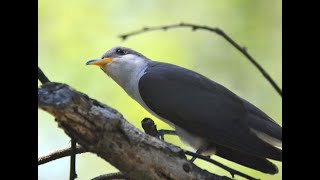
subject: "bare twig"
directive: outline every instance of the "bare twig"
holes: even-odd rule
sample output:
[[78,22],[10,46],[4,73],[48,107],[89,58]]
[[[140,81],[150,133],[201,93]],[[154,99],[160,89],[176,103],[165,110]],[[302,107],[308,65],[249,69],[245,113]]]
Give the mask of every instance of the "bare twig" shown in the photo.
[[76,145],[76,141],[73,139],[71,139],[71,150],[70,165],[70,174],[69,179],[71,180],[75,180],[73,179],[77,178],[76,169],[76,149],[77,149]]
[[45,76],[45,75],[39,67],[38,68],[38,78],[42,84],[49,82],[51,81]]
[[[38,159],[38,165],[41,165],[51,161],[59,159],[65,157],[70,156],[74,153],[71,151],[73,151],[71,147],[66,147],[47,154],[48,155],[40,156]],[[102,180],[121,179],[125,179],[125,176],[120,172],[116,172],[118,173],[113,173],[101,175],[92,179],[93,180]],[[80,146],[76,146],[76,152],[73,154],[80,154],[88,152],[87,150]]]
[[161,141],[142,132],[126,121],[120,113],[114,109],[91,98],[86,95],[75,90],[64,84],[56,83],[47,83],[38,88],[38,107],[46,111],[55,116],[58,124],[67,134],[75,139],[82,147],[104,159],[122,172],[130,179],[208,179],[219,180],[226,179],[230,180],[230,178],[223,176],[218,176],[200,168],[187,160],[183,150],[176,146]]
[[[203,156],[199,154],[194,153],[189,151],[184,150],[184,153],[188,155],[202,159],[215,165],[229,172],[234,179],[234,175],[238,175],[242,177],[246,178],[250,180],[259,180],[255,178],[243,173],[233,169],[219,162],[209,158],[210,157]],[[151,118],[144,118],[141,123],[142,123],[142,126],[146,133],[152,136],[154,136],[158,131],[154,122]]]
[[[72,154],[71,147],[67,147],[65,148],[59,149],[42,156],[38,157],[38,165],[41,165],[49,162],[54,160],[69,156]],[[84,148],[80,146],[76,146],[76,154],[79,154],[87,152]]]
[[[72,152],[70,160],[70,175],[69,179],[71,180],[75,180],[73,179],[77,178],[76,170],[75,166],[76,168],[75,160],[76,162],[76,153],[75,155],[76,149],[76,142],[75,140],[71,138],[71,144]],[[42,84],[49,83],[50,81],[40,68],[38,66],[38,78]]]
[[126,176],[124,175],[120,172],[115,172],[117,173],[111,173],[98,176],[90,180],[106,180],[121,179],[126,179]]
[[224,32],[220,29],[218,28],[214,28],[206,26],[197,25],[188,23],[177,23],[179,24],[174,24],[161,26],[149,27],[145,27],[140,30],[118,36],[122,39],[125,40],[130,37],[133,36],[144,33],[152,31],[165,30],[177,28],[180,28],[189,27],[194,31],[199,29],[208,31],[213,32],[221,36],[231,44],[238,50],[246,57],[248,58],[250,62],[254,64],[254,65],[262,74],[278,93],[282,98],[282,91],[280,88],[270,76],[262,67],[248,52],[246,47],[242,47],[238,44]]

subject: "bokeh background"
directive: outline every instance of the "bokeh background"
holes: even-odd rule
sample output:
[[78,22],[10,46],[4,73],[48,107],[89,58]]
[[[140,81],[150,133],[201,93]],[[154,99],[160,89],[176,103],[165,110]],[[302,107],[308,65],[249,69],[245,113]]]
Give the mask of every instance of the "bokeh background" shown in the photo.
[[[204,31],[192,31],[188,29],[178,29],[167,31],[151,32],[130,38],[126,41],[122,41],[118,36],[141,28],[145,26],[152,26],[186,22],[221,28],[237,42],[245,47],[270,74],[281,87],[282,77],[282,2],[277,0],[244,0],[240,1],[208,0],[197,1],[187,0],[141,0],[137,1],[127,0],[57,0],[53,1],[39,0],[38,32],[38,60],[39,66],[52,81],[67,83],[78,90],[87,94],[91,97],[113,107],[122,113],[124,117],[138,128],[142,129],[140,123],[143,118],[150,117],[155,120],[159,129],[169,129],[169,127],[151,115],[133,100],[114,82],[103,73],[98,67],[84,65],[87,60],[100,57],[106,51],[112,47],[120,45],[132,48],[152,59],[175,64],[194,70],[220,83],[242,97],[248,100],[264,111],[282,125],[282,102],[281,98],[270,85],[245,57],[223,39],[215,34]],[[70,138],[58,127],[52,116],[42,110],[38,110],[38,154],[42,155],[53,150],[70,145]],[[86,153],[77,156],[77,172],[79,180],[89,179],[102,174],[117,171],[114,167],[93,154]],[[64,158],[38,167],[38,179],[68,179],[69,171],[69,158]],[[275,180],[282,179],[282,164],[276,162],[280,171],[278,175],[266,175],[222,159],[217,157],[212,157],[230,166],[260,179]],[[197,159],[196,164],[216,174],[230,176],[227,172],[215,166]],[[188,149],[177,137],[166,136],[166,140],[181,147]]]

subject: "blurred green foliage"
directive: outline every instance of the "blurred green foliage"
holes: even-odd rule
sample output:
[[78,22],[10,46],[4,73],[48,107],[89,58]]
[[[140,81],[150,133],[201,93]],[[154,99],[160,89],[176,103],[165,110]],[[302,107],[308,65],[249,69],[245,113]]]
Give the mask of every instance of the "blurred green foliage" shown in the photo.
[[[205,0],[201,1],[143,0],[138,1],[126,0],[72,0],[66,1],[58,0],[52,1],[38,0],[38,19],[38,51],[39,66],[52,81],[66,83],[96,99],[113,107],[122,113],[126,119],[142,130],[140,122],[144,117],[150,117],[155,120],[159,129],[168,129],[168,126],[151,115],[133,100],[114,82],[103,73],[98,67],[84,65],[87,60],[100,57],[103,53],[112,47],[120,45],[132,48],[152,59],[176,64],[196,71],[225,86],[237,94],[251,102],[264,111],[279,123],[282,123],[282,99],[271,86],[245,57],[223,39],[215,34],[203,31],[197,31],[193,32],[188,29],[180,29],[152,32],[133,37],[123,42],[118,35],[149,26],[163,25],[181,22],[185,22],[221,28],[237,42],[247,47],[249,52],[270,74],[281,87],[282,79],[282,11],[282,2],[277,0],[247,0],[239,1]],[[70,140],[54,121],[53,117],[39,109],[38,114],[38,154],[42,155],[52,150],[70,145]],[[118,171],[95,155],[91,154],[77,155],[77,172],[79,180],[92,178],[101,174]],[[69,172],[69,158],[65,158],[40,166],[38,175],[39,179],[68,179]],[[276,163],[281,171],[276,175],[266,175],[222,159],[214,157],[224,163],[251,175],[266,180],[277,180],[282,178],[282,163]],[[215,166],[197,159],[196,163],[209,171],[222,175],[229,175],[228,173]],[[166,140],[187,149],[177,137],[167,136]]]

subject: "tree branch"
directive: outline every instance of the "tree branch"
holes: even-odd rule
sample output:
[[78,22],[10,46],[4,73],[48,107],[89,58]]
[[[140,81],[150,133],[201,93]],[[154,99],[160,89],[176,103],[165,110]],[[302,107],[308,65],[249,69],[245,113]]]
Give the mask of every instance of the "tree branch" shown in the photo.
[[[64,158],[62,157],[70,156],[72,153],[71,147],[67,147],[65,148],[59,149],[42,156],[38,157],[38,165],[41,165],[57,159]],[[76,146],[76,154],[79,154],[87,152],[84,148],[80,146]]]
[[126,121],[120,113],[110,107],[90,98],[86,95],[75,90],[64,84],[58,83],[47,83],[38,88],[38,107],[46,111],[55,116],[58,124],[68,135],[76,140],[79,144],[90,152],[94,153],[110,163],[126,175],[129,179],[213,179],[218,180],[225,179],[230,180],[230,178],[213,174],[201,169],[187,160],[183,150],[177,147],[161,141],[142,132]]
[[[238,175],[245,178],[253,180],[257,180],[257,179],[238,171],[228,167],[208,157],[188,151],[184,150],[184,154],[192,156],[199,158],[216,165],[226,170],[234,177],[234,175]],[[38,158],[38,165],[41,165],[54,160],[69,156],[73,153],[70,147],[66,147],[47,154]],[[146,133],[154,137],[158,137],[157,136],[158,131],[154,122],[151,118],[145,118],[141,121],[143,129]],[[119,174],[119,179],[125,179],[125,176],[120,172],[116,173],[113,173],[101,175],[92,179],[92,180],[117,178]],[[87,152],[84,148],[80,146],[76,146],[76,153],[74,154],[79,154]]]
[[194,31],[199,29],[208,31],[213,32],[221,36],[227,41],[244,55],[262,74],[266,79],[278,93],[282,98],[282,91],[280,88],[270,76],[254,58],[250,55],[245,47],[242,47],[238,44],[224,32],[220,29],[218,28],[214,28],[206,26],[202,26],[188,23],[180,23],[176,24],[160,26],[150,27],[145,27],[140,30],[118,36],[124,40],[128,39],[129,37],[152,31],[165,30],[177,28],[180,28],[189,27]]

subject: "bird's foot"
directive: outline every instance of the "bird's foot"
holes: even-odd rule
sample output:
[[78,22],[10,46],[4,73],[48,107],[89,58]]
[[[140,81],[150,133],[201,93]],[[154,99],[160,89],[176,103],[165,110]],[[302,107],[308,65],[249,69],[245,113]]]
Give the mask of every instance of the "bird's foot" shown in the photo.
[[164,140],[164,135],[168,134],[173,135],[177,135],[176,132],[177,131],[169,130],[157,130],[157,128],[154,122],[151,118],[144,118],[141,122],[143,128],[146,133],[154,137],[157,137],[159,139]]
[[159,137],[159,139],[164,141],[164,135],[177,135],[176,132],[177,131],[171,130],[166,130],[160,129],[162,130],[158,130],[157,137],[158,139]]
[[[209,145],[204,145],[198,149],[195,154],[196,155],[200,155],[205,151],[208,149]],[[197,156],[192,156],[192,158],[188,161],[192,162],[192,163],[196,160]],[[204,156],[209,158],[211,157],[209,156]]]

